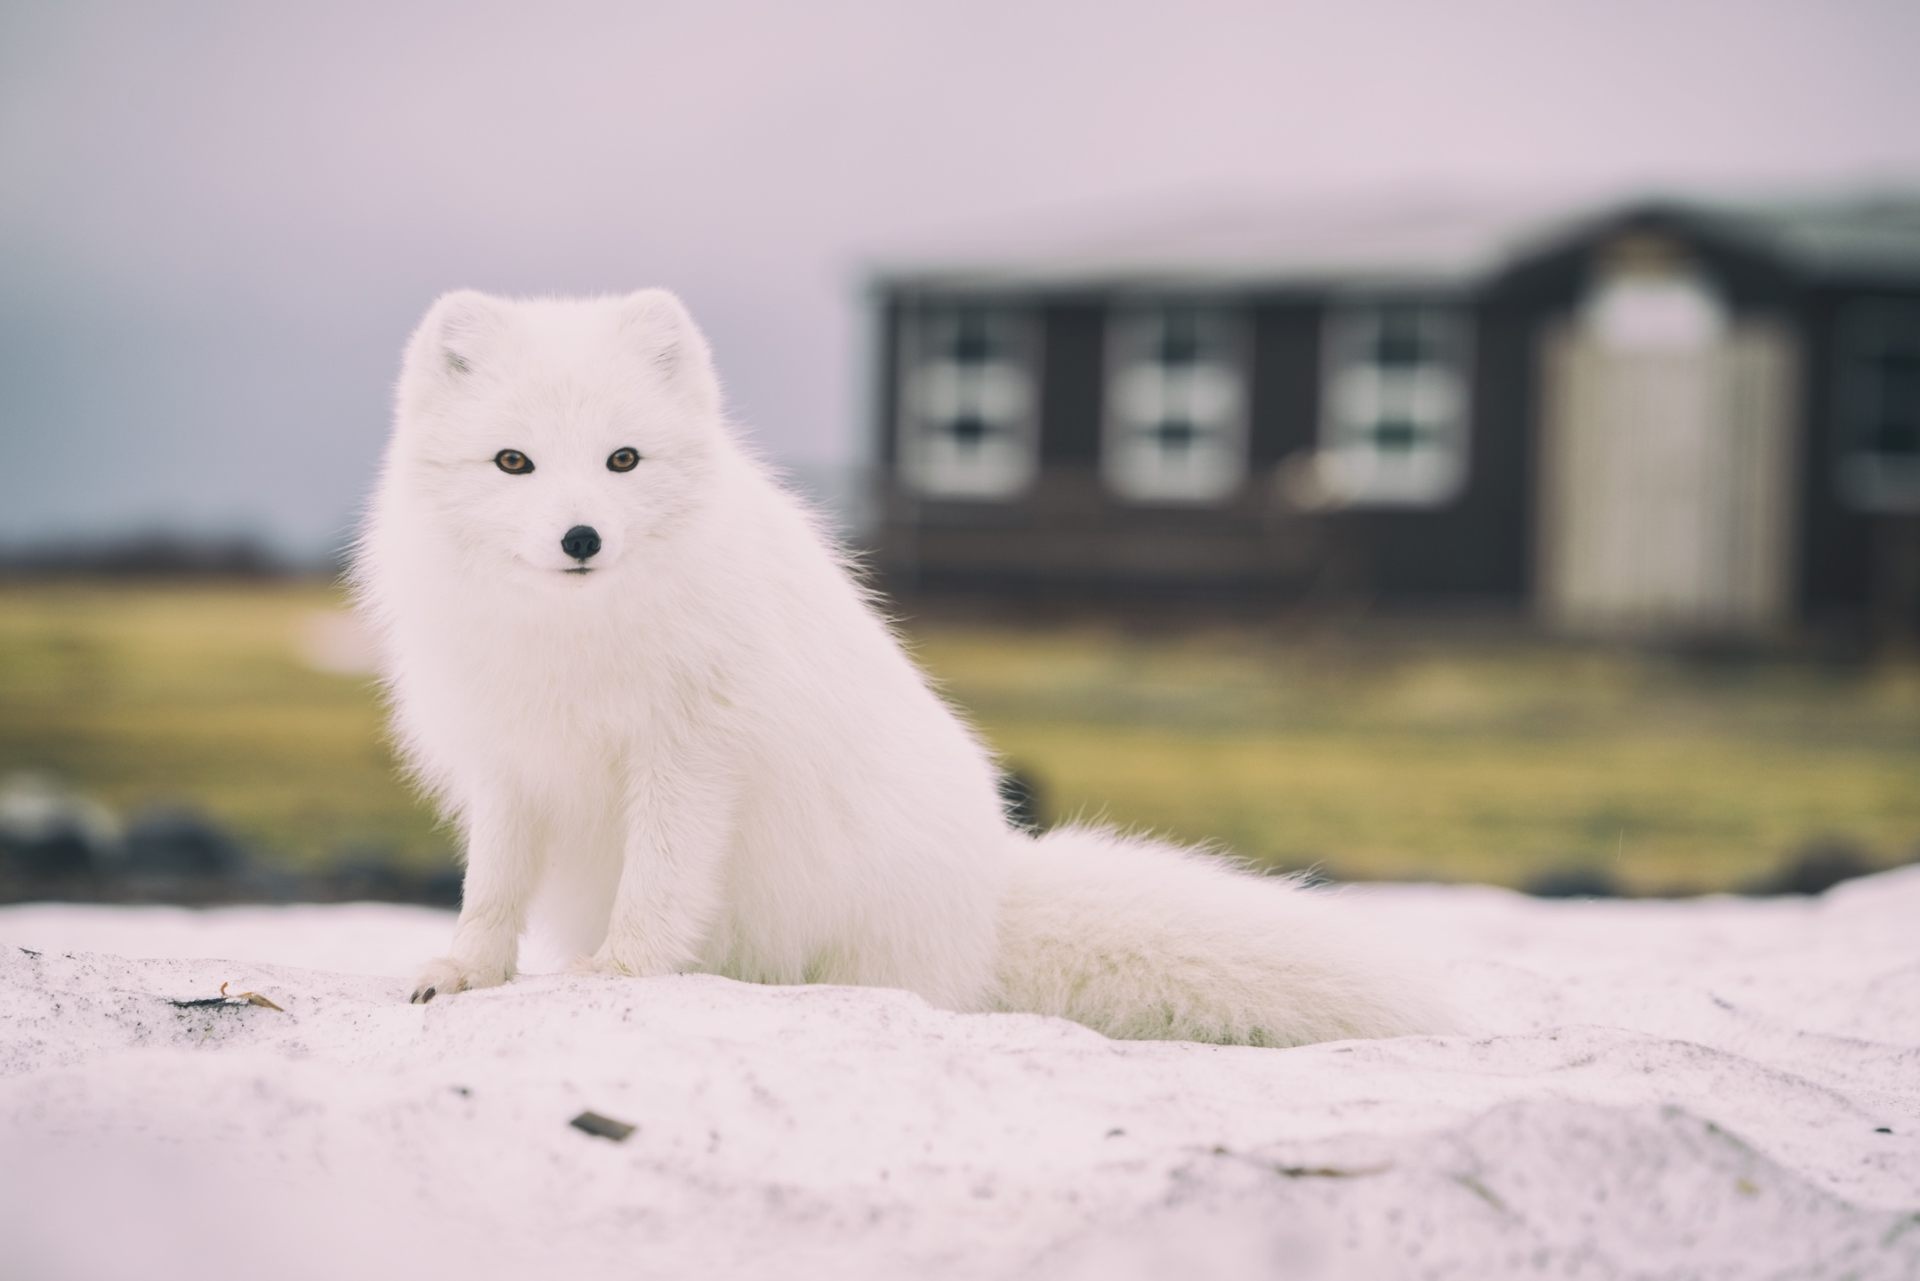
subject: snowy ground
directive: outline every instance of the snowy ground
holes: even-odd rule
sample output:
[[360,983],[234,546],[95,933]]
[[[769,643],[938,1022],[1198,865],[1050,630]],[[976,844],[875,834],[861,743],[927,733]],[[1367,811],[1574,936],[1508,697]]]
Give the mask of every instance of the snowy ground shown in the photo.
[[[449,921],[434,911],[368,906],[216,910],[36,906],[0,908],[0,1276],[24,1278],[734,1277],[1306,1277],[1920,1277],[1920,867],[1850,884],[1816,900],[1547,904],[1484,889],[1384,888],[1365,892],[1375,912],[1435,941],[1476,1034],[1271,1051],[1109,1041],[1068,1024],[1021,1016],[950,1016],[896,992],[763,988],[698,977],[644,982],[543,976],[421,1007],[406,1005],[407,977],[445,942]],[[284,1006],[176,1009],[168,1000],[214,996],[224,981]],[[568,1126],[586,1108],[638,1127],[618,1144]]]

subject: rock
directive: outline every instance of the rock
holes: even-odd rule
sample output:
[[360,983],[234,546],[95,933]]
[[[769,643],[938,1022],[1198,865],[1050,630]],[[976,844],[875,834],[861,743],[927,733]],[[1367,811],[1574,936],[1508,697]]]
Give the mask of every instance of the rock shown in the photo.
[[136,816],[127,828],[125,871],[135,876],[221,876],[238,870],[245,862],[244,852],[225,830],[204,815],[182,806],[149,809]]
[[1760,893],[1813,895],[1820,894],[1843,882],[1878,871],[1871,853],[1858,843],[1842,836],[1826,836],[1811,841],[1792,852],[1773,876],[1758,887]]
[[1573,864],[1547,870],[1536,875],[1525,885],[1525,892],[1535,897],[1546,898],[1611,898],[1623,896],[1623,887],[1610,871],[1592,864]]
[[114,861],[120,851],[121,836],[118,822],[105,806],[73,791],[49,774],[17,773],[0,780],[0,871],[26,879],[80,877]]

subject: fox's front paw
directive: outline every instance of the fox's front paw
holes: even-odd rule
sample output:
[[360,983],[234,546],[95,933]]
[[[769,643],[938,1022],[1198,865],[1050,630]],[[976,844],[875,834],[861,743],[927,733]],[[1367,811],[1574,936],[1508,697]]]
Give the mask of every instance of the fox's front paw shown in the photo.
[[503,966],[488,966],[453,956],[437,958],[425,967],[415,983],[410,1000],[415,1004],[427,1003],[437,995],[447,995],[467,990],[494,986],[504,983],[510,975]]
[[574,973],[634,977],[653,977],[680,972],[684,967],[638,939],[611,935],[591,957],[581,957],[570,966]]

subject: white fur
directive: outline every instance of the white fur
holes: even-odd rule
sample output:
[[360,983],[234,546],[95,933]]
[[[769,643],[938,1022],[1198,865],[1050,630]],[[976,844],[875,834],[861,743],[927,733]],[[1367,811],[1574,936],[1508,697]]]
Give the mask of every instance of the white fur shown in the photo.
[[[468,857],[463,905],[449,954],[425,967],[417,999],[508,980],[531,911],[598,971],[644,976],[696,969],[770,983],[827,982],[903,987],[952,1010],[1020,1009],[1066,1016],[1113,1035],[1279,1044],[1433,1030],[1438,1022],[1413,978],[1356,930],[1331,896],[1241,874],[1199,854],[1082,829],[1032,839],[1004,820],[992,757],[930,686],[877,613],[830,537],[728,429],[705,339],[672,294],[648,291],[622,298],[506,301],[464,291],[439,299],[412,337],[400,383],[395,428],[354,566],[360,602],[381,635],[397,740],[415,775],[462,828]],[[570,575],[559,537],[577,523],[595,526],[604,542],[589,575]],[[502,448],[525,453],[535,471],[509,476],[492,461]],[[605,459],[624,446],[644,455],[631,473],[609,471]]]

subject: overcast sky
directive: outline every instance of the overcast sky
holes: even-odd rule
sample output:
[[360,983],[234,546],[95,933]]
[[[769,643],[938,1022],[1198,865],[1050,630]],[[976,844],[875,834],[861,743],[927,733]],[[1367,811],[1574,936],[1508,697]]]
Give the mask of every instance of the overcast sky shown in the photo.
[[288,549],[314,553],[341,538],[377,461],[400,341],[434,293],[457,286],[524,292],[601,291],[664,283],[685,294],[714,339],[736,412],[780,456],[828,468],[855,461],[864,445],[859,265],[877,253],[1043,221],[1054,227],[1231,198],[1306,201],[1406,194],[1622,193],[1653,187],[1809,190],[1920,181],[1920,5],[1909,3],[1578,3],[1086,4],[492,4],[18,3],[0,11],[0,541],[153,528],[261,532]]

